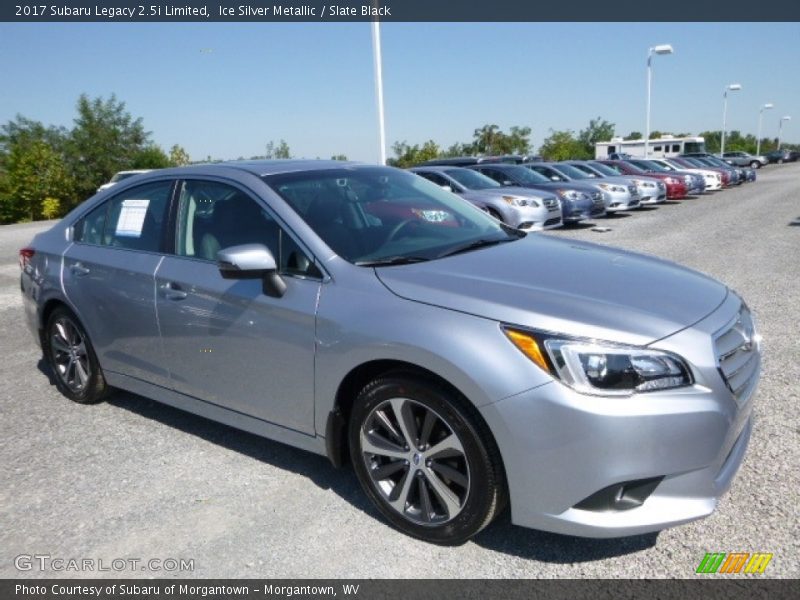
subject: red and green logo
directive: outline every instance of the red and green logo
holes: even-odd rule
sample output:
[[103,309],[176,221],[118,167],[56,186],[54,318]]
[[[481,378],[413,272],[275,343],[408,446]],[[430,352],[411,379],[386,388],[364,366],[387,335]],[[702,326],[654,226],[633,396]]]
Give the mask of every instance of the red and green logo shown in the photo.
[[729,574],[734,573],[759,574],[764,573],[767,566],[773,557],[773,553],[706,553],[703,559],[697,568],[696,573],[705,574],[725,573]]

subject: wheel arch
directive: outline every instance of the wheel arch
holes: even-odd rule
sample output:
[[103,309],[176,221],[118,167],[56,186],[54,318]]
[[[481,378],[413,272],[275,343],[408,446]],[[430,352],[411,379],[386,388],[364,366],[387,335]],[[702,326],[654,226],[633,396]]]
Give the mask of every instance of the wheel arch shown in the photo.
[[[349,462],[348,439],[348,423],[354,401],[363,388],[373,380],[389,374],[401,374],[427,380],[452,392],[460,407],[469,414],[482,437],[494,448],[500,457],[499,447],[489,426],[478,410],[462,391],[442,376],[422,366],[402,360],[392,359],[378,359],[365,362],[351,369],[342,380],[337,389],[332,408],[327,417],[325,432],[326,454],[333,465],[338,468],[343,466]],[[501,457],[500,462],[504,470]]]

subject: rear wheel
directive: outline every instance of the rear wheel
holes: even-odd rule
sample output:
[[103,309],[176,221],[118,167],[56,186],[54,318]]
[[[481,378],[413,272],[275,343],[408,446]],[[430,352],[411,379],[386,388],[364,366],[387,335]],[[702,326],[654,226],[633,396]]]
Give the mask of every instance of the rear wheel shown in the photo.
[[750,167],[754,169],[758,169],[761,167],[761,163],[758,161],[753,161],[750,163]]
[[380,378],[367,385],[356,399],[349,422],[349,446],[355,470],[363,489],[380,511],[396,528],[416,538],[443,545],[462,544],[490,523],[505,505],[505,481],[499,454],[484,427],[464,404],[465,400],[436,382],[402,373]]
[[64,395],[75,402],[87,404],[100,402],[109,391],[87,333],[73,313],[62,306],[53,311],[49,318],[45,329],[44,342],[46,359],[54,374],[57,387]]

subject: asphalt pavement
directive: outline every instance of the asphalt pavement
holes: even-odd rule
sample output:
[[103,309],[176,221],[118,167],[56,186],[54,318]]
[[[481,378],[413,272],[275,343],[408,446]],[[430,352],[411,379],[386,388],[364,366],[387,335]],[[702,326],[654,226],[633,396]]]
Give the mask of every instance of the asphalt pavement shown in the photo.
[[[557,535],[511,526],[507,513],[467,544],[451,549],[409,539],[387,526],[363,496],[351,470],[334,470],[325,458],[247,434],[127,393],[118,392],[104,404],[84,407],[67,401],[55,390],[22,318],[17,252],[43,224],[0,226],[0,355],[0,497],[0,577],[303,577],[380,578],[692,577],[706,552],[768,552],[774,555],[763,577],[800,577],[800,428],[798,421],[800,382],[800,163],[762,168],[757,182],[734,189],[598,220],[595,224],[612,228],[601,234],[588,225],[542,233],[618,246],[674,260],[725,282],[744,297],[755,314],[764,342],[763,374],[755,405],[756,424],[746,459],[731,489],[710,518],[655,534],[610,540],[591,540]],[[92,559],[95,570],[54,570],[52,560],[61,558]],[[192,561],[184,570],[169,559]],[[25,560],[34,554],[50,558]]]

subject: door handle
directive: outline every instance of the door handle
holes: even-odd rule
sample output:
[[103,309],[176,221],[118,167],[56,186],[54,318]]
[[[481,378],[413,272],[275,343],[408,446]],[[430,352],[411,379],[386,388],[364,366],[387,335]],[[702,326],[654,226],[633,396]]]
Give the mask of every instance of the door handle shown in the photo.
[[180,286],[173,283],[169,282],[162,285],[161,289],[165,298],[169,300],[182,300],[187,298],[188,294],[180,288]]
[[70,270],[72,274],[78,277],[88,275],[91,270],[85,267],[79,262],[70,266]]

